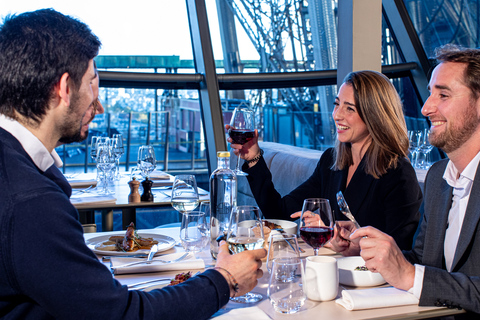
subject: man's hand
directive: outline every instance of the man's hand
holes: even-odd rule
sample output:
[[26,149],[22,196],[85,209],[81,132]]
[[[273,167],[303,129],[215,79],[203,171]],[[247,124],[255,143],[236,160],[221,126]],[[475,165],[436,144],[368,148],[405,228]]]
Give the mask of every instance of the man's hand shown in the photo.
[[324,246],[340,253],[344,256],[357,256],[360,254],[360,250],[359,239],[353,240],[355,241],[350,240],[350,236],[356,229],[354,225],[351,221],[337,221],[335,225],[333,238]]
[[[239,144],[236,144],[232,143],[232,139],[228,136],[227,140],[230,144],[231,142],[230,146],[233,150],[235,154],[235,155],[239,156],[239,153],[242,159],[247,160],[251,160],[257,156],[260,152],[260,148],[258,144],[258,131],[256,128],[254,131],[254,138],[243,145]],[[230,125],[225,125],[226,130],[228,131],[231,127]]]
[[[322,225],[326,225],[322,222],[321,221],[319,225],[320,216],[310,211],[306,211],[303,216],[304,224],[306,226],[312,225],[317,226]],[[301,210],[290,215],[291,218],[297,218],[301,217]]]
[[[263,276],[263,271],[260,269],[262,265],[261,259],[266,257],[267,253],[266,249],[261,249],[246,251],[232,255],[229,253],[228,244],[223,240],[220,244],[217,260],[216,267],[220,267],[229,271],[238,283],[239,287],[239,291],[235,294],[231,286],[230,295],[231,296],[239,296],[249,292],[257,285],[258,279]],[[218,269],[229,283],[231,285],[232,285],[231,279],[225,271],[221,269]]]
[[395,242],[392,237],[372,227],[365,227],[357,230],[351,234],[350,239],[352,241],[360,239],[361,255],[365,262],[368,269],[373,272],[379,272],[387,282],[398,289],[407,290],[413,287],[415,274],[415,267],[406,260],[403,254]]

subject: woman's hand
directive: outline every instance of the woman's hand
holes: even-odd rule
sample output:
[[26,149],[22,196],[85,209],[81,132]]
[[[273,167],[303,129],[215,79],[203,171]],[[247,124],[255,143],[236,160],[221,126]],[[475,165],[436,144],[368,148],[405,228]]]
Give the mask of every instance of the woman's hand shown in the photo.
[[351,221],[337,221],[334,228],[334,237],[324,246],[340,253],[344,256],[356,256],[360,254],[360,248],[358,239],[350,240],[350,236],[356,229],[354,225]]
[[[253,139],[244,144],[244,145],[232,143],[232,139],[228,136],[227,140],[230,144],[231,142],[230,146],[235,154],[245,160],[251,160],[257,156],[258,156],[260,152],[260,148],[258,144],[258,131],[256,128],[254,131],[254,135]],[[228,131],[231,127],[230,125],[225,125],[226,130]]]

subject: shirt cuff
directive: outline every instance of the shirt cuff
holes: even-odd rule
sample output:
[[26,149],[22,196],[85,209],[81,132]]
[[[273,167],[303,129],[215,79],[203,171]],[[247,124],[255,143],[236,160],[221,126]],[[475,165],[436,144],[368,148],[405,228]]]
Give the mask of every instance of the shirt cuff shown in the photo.
[[425,267],[421,265],[415,264],[415,272],[414,283],[413,287],[408,290],[408,292],[413,294],[417,299],[420,299],[421,294],[423,287],[423,283]]

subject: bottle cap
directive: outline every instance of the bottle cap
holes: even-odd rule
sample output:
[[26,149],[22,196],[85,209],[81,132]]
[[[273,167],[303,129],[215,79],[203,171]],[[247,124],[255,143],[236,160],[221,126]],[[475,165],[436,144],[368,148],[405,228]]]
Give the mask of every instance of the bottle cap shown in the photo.
[[217,157],[230,157],[230,152],[226,151],[218,151],[217,153]]

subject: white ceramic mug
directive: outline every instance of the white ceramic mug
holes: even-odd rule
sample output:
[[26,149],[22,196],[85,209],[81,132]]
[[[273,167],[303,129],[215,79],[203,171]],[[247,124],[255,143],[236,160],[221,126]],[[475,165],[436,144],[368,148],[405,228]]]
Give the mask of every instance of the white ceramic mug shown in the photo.
[[327,301],[335,299],[338,293],[339,281],[337,262],[335,258],[323,256],[311,256],[306,258],[306,265],[304,287],[308,299],[318,301]]

